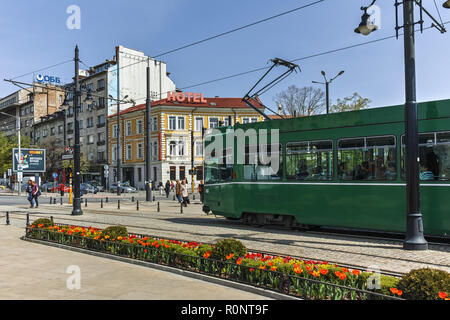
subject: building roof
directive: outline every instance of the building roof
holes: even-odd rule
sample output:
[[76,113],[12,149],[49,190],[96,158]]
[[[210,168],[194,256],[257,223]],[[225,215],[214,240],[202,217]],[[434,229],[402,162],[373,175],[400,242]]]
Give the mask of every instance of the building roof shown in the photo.
[[[167,101],[167,99],[163,99],[156,101],[151,101],[151,107],[162,106],[186,107],[213,108],[251,108],[240,98],[228,98],[215,97],[211,98],[205,98],[207,102],[206,103],[192,102],[181,102]],[[120,112],[120,115],[131,113],[137,111],[145,110],[147,104],[141,104],[126,109]],[[252,104],[261,109],[265,108],[261,101],[257,97],[256,100],[251,99]],[[117,115],[117,113],[108,116],[108,119]]]

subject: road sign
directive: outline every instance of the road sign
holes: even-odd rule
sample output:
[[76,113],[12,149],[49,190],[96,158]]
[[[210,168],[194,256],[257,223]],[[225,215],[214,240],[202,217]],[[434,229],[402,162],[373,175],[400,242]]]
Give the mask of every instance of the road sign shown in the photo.
[[104,165],[104,169],[107,170],[109,169],[109,166],[108,165]]
[[52,175],[55,180],[58,176],[58,173],[57,172],[53,172],[53,174]]
[[65,155],[62,155],[62,160],[66,160],[73,159],[74,155],[73,157],[73,154],[69,154]]
[[11,176],[12,174],[12,169],[8,169],[8,176]]
[[[23,178],[23,173],[21,172],[17,172],[17,180],[20,182],[22,182]],[[20,189],[20,186],[19,187]]]
[[105,170],[104,172],[104,176],[107,177],[109,176],[109,171]]

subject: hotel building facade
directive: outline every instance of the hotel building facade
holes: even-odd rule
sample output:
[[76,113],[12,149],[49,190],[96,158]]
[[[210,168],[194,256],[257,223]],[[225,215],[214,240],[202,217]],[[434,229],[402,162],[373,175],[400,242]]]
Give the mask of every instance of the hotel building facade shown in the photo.
[[[241,98],[206,98],[199,94],[179,93],[168,95],[168,98],[155,101],[151,103],[151,144],[152,164],[151,179],[155,185],[171,180],[179,180],[187,178],[189,184],[198,185],[203,178],[203,171],[204,149],[202,135],[202,128],[209,129],[222,125],[233,125],[237,123],[246,123],[263,121],[263,117],[256,111],[245,104]],[[121,138],[121,155],[122,177],[123,181],[129,181],[131,185],[143,190],[145,186],[145,141],[146,107],[144,103],[127,109],[120,113]],[[117,150],[117,113],[108,117],[109,149],[110,183],[116,182]],[[257,101],[252,102],[264,112],[264,106]],[[188,175],[192,167],[192,159],[195,170],[195,176]]]

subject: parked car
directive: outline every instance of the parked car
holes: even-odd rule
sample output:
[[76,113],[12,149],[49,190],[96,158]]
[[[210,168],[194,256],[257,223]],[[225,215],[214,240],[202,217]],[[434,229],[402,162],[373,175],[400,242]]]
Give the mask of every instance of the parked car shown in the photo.
[[64,186],[62,183],[58,184],[55,186],[57,187],[53,186],[51,190],[53,191],[51,192],[60,192],[62,188],[64,192],[69,192],[70,190],[70,186],[68,184],[64,184]]
[[53,192],[53,189],[55,185],[54,182],[49,182],[45,183],[40,186],[41,192]]
[[[133,187],[127,182],[123,182],[120,186],[121,190],[121,193],[133,193],[137,192],[137,189]],[[109,189],[111,193],[116,193],[117,191],[117,183],[114,183],[110,185],[110,189]]]
[[80,186],[80,190],[83,194],[86,189],[86,193],[92,193],[96,194],[98,192],[98,188],[88,183],[81,183]]
[[104,191],[104,187],[99,183],[96,181],[92,181],[87,183],[95,187],[96,187],[98,192],[102,192]]

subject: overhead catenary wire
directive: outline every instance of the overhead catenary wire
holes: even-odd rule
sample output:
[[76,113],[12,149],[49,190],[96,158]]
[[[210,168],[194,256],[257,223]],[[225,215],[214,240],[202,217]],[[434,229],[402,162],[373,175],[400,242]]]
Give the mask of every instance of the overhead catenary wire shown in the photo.
[[[363,42],[356,44],[343,47],[314,54],[294,59],[288,61],[294,62],[306,60],[321,56],[322,56],[363,46],[387,40],[396,38],[396,35],[392,35],[381,38]],[[261,67],[231,75],[218,78],[186,86],[180,88],[178,89],[183,90],[208,84],[230,79],[233,78],[269,69],[271,66],[264,66],[266,67]],[[43,86],[41,88],[47,88],[50,90],[57,90],[66,92],[71,92],[72,90],[57,88],[50,88]],[[134,98],[135,101],[144,100],[147,98],[145,96],[140,98]],[[429,26],[424,28],[423,30],[428,30],[434,28],[433,26]],[[92,96],[99,97],[105,97],[92,93],[91,94]],[[166,94],[174,90],[170,90],[162,93],[162,94]],[[447,21],[442,24],[446,25],[450,23],[450,21]],[[34,86],[31,84],[17,82],[26,85]],[[5,81],[14,83],[14,81],[5,79]],[[65,85],[70,87],[70,84]]]
[[[282,16],[313,6],[327,0],[317,0],[317,1],[304,5],[295,8],[257,21],[225,32],[191,43],[168,51],[159,54],[152,57],[152,58],[156,58],[194,46],[220,37],[242,30],[264,22],[269,21]],[[141,60],[118,68],[117,71],[140,63],[147,62],[147,59]],[[117,70],[112,70],[112,72]]]
[[63,61],[59,63],[46,67],[30,72],[11,78],[11,80],[13,80],[19,78],[42,71],[49,69],[50,69],[57,66],[62,65],[69,62],[73,62],[73,59],[71,59],[69,60]]

